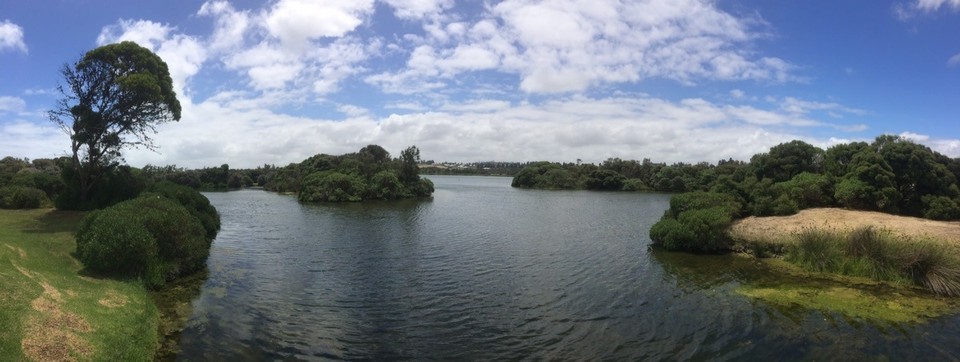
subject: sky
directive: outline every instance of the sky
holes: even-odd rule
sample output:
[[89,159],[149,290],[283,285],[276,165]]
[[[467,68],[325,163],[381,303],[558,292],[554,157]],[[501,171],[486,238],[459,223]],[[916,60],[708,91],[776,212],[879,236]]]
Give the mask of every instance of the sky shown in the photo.
[[183,111],[181,121],[161,125],[153,138],[159,150],[131,149],[123,151],[129,165],[175,165],[191,168],[228,164],[238,169],[266,164],[285,165],[319,153],[338,154],[353,152],[368,144],[379,144],[396,156],[406,146],[417,145],[424,160],[461,162],[482,161],[602,161],[610,157],[665,162],[713,162],[729,158],[744,160],[779,143],[800,139],[823,148],[851,141],[869,141],[881,134],[899,134],[955,158],[960,152],[960,0],[567,0],[545,1],[523,0],[303,0],[243,1],[13,0],[0,2],[0,156],[47,158],[69,155],[69,138],[49,121],[46,113],[59,100],[60,68],[99,46],[129,39],[155,52],[168,64]]

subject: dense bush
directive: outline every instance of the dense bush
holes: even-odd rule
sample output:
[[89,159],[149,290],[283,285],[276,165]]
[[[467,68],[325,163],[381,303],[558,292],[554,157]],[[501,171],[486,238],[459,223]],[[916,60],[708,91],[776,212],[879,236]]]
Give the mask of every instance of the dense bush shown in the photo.
[[370,194],[368,198],[390,200],[397,199],[403,197],[404,188],[395,172],[391,171],[380,171],[372,177],[368,191]]
[[44,192],[36,188],[20,186],[6,186],[0,188],[0,208],[7,209],[32,209],[39,208],[50,203]]
[[366,183],[361,177],[354,175],[349,175],[334,171],[324,171],[311,174],[304,179],[302,188],[298,197],[300,201],[307,202],[342,202],[346,201],[353,202],[362,201],[367,189]]
[[210,203],[208,199],[197,191],[189,187],[183,186],[167,181],[163,181],[152,184],[147,190],[148,193],[140,196],[148,196],[152,194],[174,199],[187,209],[190,214],[200,221],[205,231],[205,234],[208,239],[214,239],[220,229],[221,223],[220,217],[217,211]]
[[580,188],[577,177],[573,173],[566,169],[562,168],[558,165],[546,162],[540,162],[527,167],[521,170],[515,177],[512,182],[512,187],[524,188],[547,189],[575,189]]
[[675,195],[671,199],[669,208],[662,219],[652,226],[650,236],[656,245],[660,245],[669,250],[679,250],[695,252],[716,252],[730,249],[732,244],[727,235],[726,230],[739,212],[741,206],[731,195],[718,193],[702,192],[693,192]]
[[611,170],[595,170],[588,175],[585,182],[585,188],[591,190],[596,190],[619,191],[623,189],[626,178],[619,173]]
[[199,220],[176,200],[150,193],[146,196],[122,202],[108,208],[92,212],[85,218],[77,232],[77,257],[90,271],[112,276],[140,278],[149,288],[161,287],[166,281],[201,270],[209,253],[210,242]]
[[35,169],[24,169],[19,172],[11,179],[9,184],[15,186],[21,186],[39,189],[45,193],[47,198],[54,200],[65,187],[64,183],[59,176],[51,173],[39,171]]
[[642,180],[638,179],[628,179],[624,181],[622,191],[649,191],[650,189]]
[[685,211],[712,208],[717,207],[734,216],[738,216],[741,206],[732,195],[722,193],[706,192],[691,192],[672,196],[670,200],[670,208],[666,211],[670,217],[679,218],[679,215]]
[[697,240],[691,229],[682,224],[674,218],[664,218],[653,225],[650,230],[650,238],[657,244],[662,246],[668,250],[689,250],[691,246],[695,244]]
[[[104,175],[93,184],[92,188],[88,191],[86,200],[82,200],[78,184],[74,182],[67,182],[63,191],[55,200],[57,210],[92,210],[106,207],[122,201],[133,199],[147,188],[147,179],[141,175],[139,170],[126,166],[119,166]],[[62,171],[62,179],[67,180],[75,180],[79,177],[76,170],[71,167],[64,167]]]
[[960,219],[960,205],[957,201],[946,196],[939,196],[927,195],[922,198],[922,201],[925,206],[925,211],[923,216],[926,218],[936,220],[955,220]]

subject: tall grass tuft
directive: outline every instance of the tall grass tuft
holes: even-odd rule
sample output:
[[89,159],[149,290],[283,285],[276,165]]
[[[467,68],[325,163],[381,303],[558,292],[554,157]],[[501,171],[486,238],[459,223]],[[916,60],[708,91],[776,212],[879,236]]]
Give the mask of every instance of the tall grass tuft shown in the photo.
[[797,234],[797,243],[795,247],[790,249],[787,254],[787,259],[811,270],[822,272],[838,272],[843,262],[843,256],[842,249],[839,248],[840,244],[835,235],[819,229],[806,229]]
[[796,242],[786,251],[786,259],[809,270],[867,277],[877,280],[898,282],[908,281],[925,288],[939,295],[960,296],[960,259],[954,257],[947,245],[929,240],[914,240],[895,236],[890,233],[869,227],[864,227],[852,231],[845,235],[814,229],[807,229],[798,234]]
[[896,280],[900,278],[897,262],[901,242],[897,242],[895,238],[888,232],[883,232],[870,226],[866,226],[852,230],[846,236],[845,252],[848,257],[861,260],[862,269],[858,272],[849,274],[868,277],[878,280]]
[[900,266],[903,273],[917,284],[921,285],[939,295],[960,296],[960,262],[952,256],[944,245],[927,240],[914,243],[913,247],[905,248],[901,258]]

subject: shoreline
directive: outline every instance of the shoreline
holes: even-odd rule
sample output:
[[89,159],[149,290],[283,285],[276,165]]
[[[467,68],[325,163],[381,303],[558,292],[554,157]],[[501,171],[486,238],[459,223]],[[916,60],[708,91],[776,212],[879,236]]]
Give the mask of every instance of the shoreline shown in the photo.
[[803,231],[818,230],[835,233],[846,233],[862,227],[872,227],[879,231],[891,233],[893,236],[915,240],[924,239],[941,242],[950,246],[956,250],[956,254],[960,257],[960,221],[938,221],[914,217],[894,215],[880,212],[851,210],[836,208],[814,208],[802,210],[793,215],[760,217],[752,216],[734,221],[728,230],[728,234],[734,241],[772,243],[784,245]]

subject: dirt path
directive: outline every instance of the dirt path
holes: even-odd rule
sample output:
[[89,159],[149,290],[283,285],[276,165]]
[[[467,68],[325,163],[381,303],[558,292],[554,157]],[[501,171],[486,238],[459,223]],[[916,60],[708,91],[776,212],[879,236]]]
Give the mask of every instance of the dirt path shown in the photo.
[[734,238],[746,240],[766,240],[770,241],[787,240],[802,230],[815,228],[842,232],[865,226],[871,226],[892,232],[897,235],[913,238],[929,238],[954,243],[960,249],[960,222],[952,222],[934,221],[925,219],[892,215],[878,212],[856,211],[833,208],[806,209],[794,215],[779,217],[750,217],[737,221],[731,226],[730,233]]

